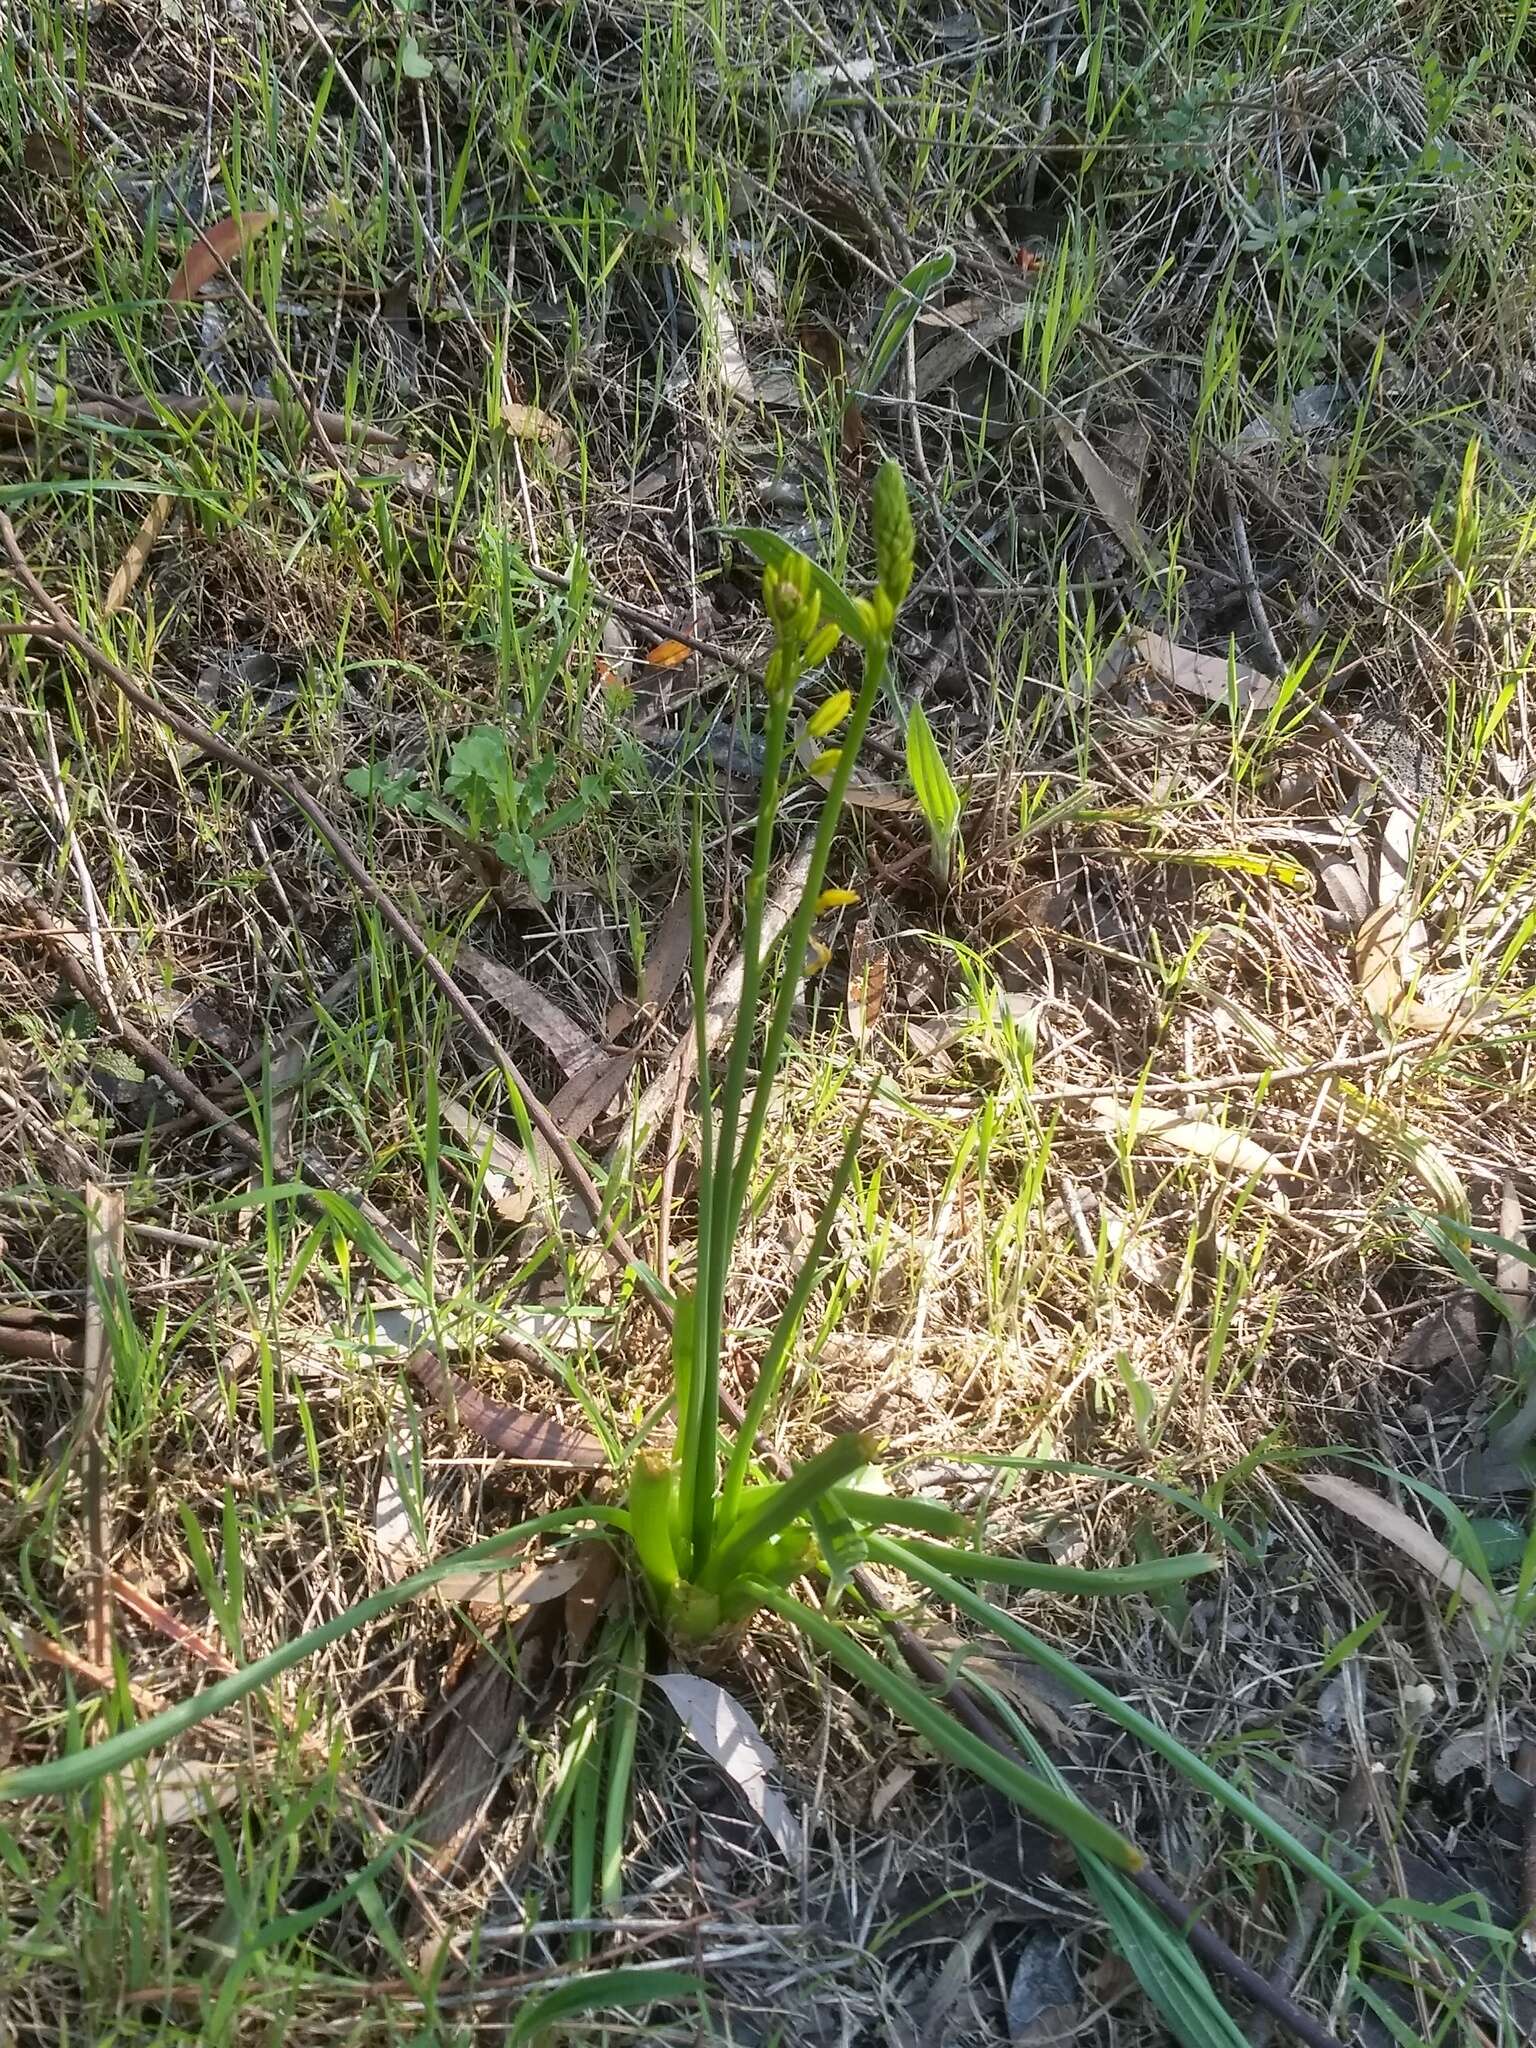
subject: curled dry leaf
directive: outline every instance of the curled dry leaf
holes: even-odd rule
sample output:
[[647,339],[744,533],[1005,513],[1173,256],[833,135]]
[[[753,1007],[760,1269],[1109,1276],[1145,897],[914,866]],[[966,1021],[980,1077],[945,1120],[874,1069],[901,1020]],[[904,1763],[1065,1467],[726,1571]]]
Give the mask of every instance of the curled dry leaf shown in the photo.
[[594,1469],[606,1464],[606,1453],[600,1441],[588,1432],[572,1429],[552,1417],[536,1415],[483,1394],[445,1367],[430,1349],[420,1349],[406,1361],[406,1369],[446,1416],[471,1430],[512,1459],[528,1464]]
[[1389,1544],[1486,1619],[1499,1624],[1504,1618],[1503,1608],[1491,1590],[1451,1553],[1444,1543],[1396,1505],[1369,1488],[1338,1474],[1297,1474],[1298,1481],[1308,1492],[1343,1512]]
[[773,1780],[778,1770],[777,1760],[747,1710],[720,1685],[692,1674],[676,1673],[654,1677],[653,1681],[666,1697],[686,1729],[733,1781],[754,1813],[787,1859],[797,1856],[801,1842],[801,1828]]
[[1417,913],[1412,881],[1415,847],[1421,823],[1417,814],[1398,804],[1386,819],[1377,867],[1376,907],[1361,920],[1355,942],[1355,974],[1368,1011],[1383,1025],[1397,1030],[1458,1035],[1477,1026],[1485,1014],[1461,978],[1428,973],[1425,963],[1429,937]]
[[1134,491],[1123,482],[1081,434],[1058,420],[1056,430],[1064,448],[1085,482],[1098,512],[1111,531],[1142,568],[1150,572],[1153,565],[1139,522],[1136,500],[1139,495],[1140,477],[1136,478]]
[[[509,1143],[455,1098],[444,1098],[439,1105],[442,1120],[461,1140],[482,1171],[484,1189],[499,1220],[513,1227],[525,1221],[534,1203],[536,1188],[534,1169],[525,1151]],[[451,1163],[452,1153],[445,1153],[445,1159]]]
[[[915,799],[856,763],[845,800],[849,806],[873,810],[915,814],[918,807]],[[796,749],[801,768],[824,789],[830,784],[831,770],[816,765],[827,749],[827,743],[809,733],[806,719],[798,722]]]
[[[1133,1143],[1146,1139],[1228,1168],[1246,1180],[1264,1178],[1273,1181],[1297,1177],[1286,1163],[1248,1137],[1213,1123],[1185,1119],[1174,1112],[1143,1103],[1135,1107],[1101,1096],[1093,1104],[1094,1115],[1108,1134],[1125,1136]],[[1283,1190],[1276,1187],[1269,1198],[1278,1214],[1288,1214],[1289,1202]]]
[[731,288],[716,275],[694,235],[686,231],[678,252],[682,267],[693,287],[702,323],[713,336],[715,365],[721,387],[727,396],[748,404],[758,404],[760,393],[745,357],[733,316]]
[[[422,1563],[422,1553],[417,1533],[417,1521],[406,1500],[401,1477],[410,1470],[415,1438],[409,1416],[401,1412],[390,1439],[375,1501],[374,1534],[376,1547],[389,1576],[398,1581]],[[397,1397],[403,1410],[403,1397]]]
[[857,1043],[861,1045],[878,1024],[883,1008],[887,976],[887,954],[884,945],[872,938],[869,919],[860,919],[855,927],[851,942],[846,1004],[849,1027]]
[[900,1765],[892,1770],[877,1789],[870,1802],[869,1821],[871,1826],[876,1825],[887,1810],[913,1780],[916,1774],[914,1766]]
[[128,1818],[136,1828],[151,1836],[161,1827],[169,1828],[201,1817],[208,1811],[235,1803],[241,1793],[241,1775],[237,1769],[203,1760],[162,1762],[142,1785],[131,1772],[124,1772],[119,1779]]
[[1229,705],[1235,691],[1237,706],[1243,710],[1269,710],[1279,699],[1278,685],[1239,660],[1230,665],[1226,657],[1199,653],[1154,632],[1134,635],[1133,643],[1139,660],[1163,685],[1181,690],[1217,705]]
[[190,302],[209,281],[228,267],[245,246],[277,219],[272,211],[252,211],[231,215],[203,229],[189,248],[170,285],[167,296],[171,304]]
[[562,469],[570,466],[575,456],[575,441],[569,429],[556,417],[539,407],[520,403],[504,403],[501,410],[502,425],[514,439],[543,447],[554,466]]
[[1511,1324],[1520,1328],[1530,1319],[1532,1274],[1522,1206],[1513,1180],[1506,1176],[1501,1193],[1499,1234],[1512,1249],[1497,1253],[1495,1267],[1495,1284],[1504,1301]]
[[1403,1031],[1441,1033],[1453,1037],[1481,1027],[1487,1012],[1454,977],[1429,975],[1424,971],[1421,950],[1425,942],[1424,929],[1400,898],[1378,906],[1362,922],[1355,939],[1355,974],[1368,1011],[1384,1026]]
[[681,666],[696,652],[687,642],[675,639],[667,639],[656,644],[648,652],[645,658],[646,665],[655,668],[669,669]]

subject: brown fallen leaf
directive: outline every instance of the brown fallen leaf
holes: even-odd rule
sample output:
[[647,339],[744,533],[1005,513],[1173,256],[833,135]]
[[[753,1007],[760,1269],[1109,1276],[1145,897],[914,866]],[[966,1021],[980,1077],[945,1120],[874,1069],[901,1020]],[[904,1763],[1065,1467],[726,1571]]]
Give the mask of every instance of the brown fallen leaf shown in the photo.
[[[431,1850],[427,1874],[436,1882],[465,1872],[476,1859],[481,1822],[515,1752],[516,1739],[528,1708],[528,1694],[516,1665],[504,1654],[484,1647],[445,1704],[448,1728],[431,1768],[416,1793],[414,1835]],[[420,1932],[421,1915],[412,1918],[412,1931]]]
[[[1133,1143],[1146,1139],[1226,1167],[1247,1180],[1263,1177],[1273,1181],[1296,1177],[1286,1163],[1248,1137],[1217,1124],[1183,1118],[1177,1112],[1159,1109],[1144,1102],[1137,1106],[1124,1105],[1109,1097],[1098,1097],[1092,1105],[1096,1117],[1107,1132],[1128,1137]],[[1287,1214],[1290,1206],[1284,1191],[1277,1188],[1269,1198],[1278,1214]]]
[[251,241],[277,219],[276,212],[253,211],[233,214],[203,229],[190,246],[170,285],[167,296],[171,304],[190,302],[204,286],[227,267]]
[[1081,434],[1062,421],[1057,421],[1057,433],[1065,450],[1083,478],[1101,518],[1140,566],[1150,574],[1155,568],[1140,526],[1135,499],[1139,492],[1139,477],[1135,495]]
[[564,1655],[569,1665],[577,1665],[605,1609],[613,1586],[619,1575],[619,1560],[611,1542],[590,1538],[573,1548],[569,1556],[581,1566],[580,1576],[566,1593],[563,1614],[565,1637]]
[[1391,1546],[1488,1620],[1500,1624],[1505,1618],[1502,1604],[1481,1580],[1452,1555],[1444,1543],[1392,1502],[1367,1487],[1337,1474],[1296,1474],[1298,1482],[1308,1492],[1346,1514]]
[[1412,916],[1412,906],[1400,899],[1382,904],[1368,914],[1356,934],[1354,952],[1355,975],[1366,1007],[1379,1024],[1395,1031],[1440,1033],[1450,1038],[1478,1028],[1486,1014],[1483,1006],[1451,977],[1430,975],[1425,971],[1420,950],[1425,941],[1423,926]]
[[527,1608],[565,1597],[582,1579],[587,1568],[578,1557],[562,1557],[519,1568],[515,1561],[498,1568],[467,1566],[444,1574],[423,1598],[436,1598],[454,1605],[495,1609],[511,1617]]
[[[918,811],[916,799],[860,765],[856,765],[846,793],[845,802],[852,807],[909,814]],[[831,768],[816,766],[827,750],[827,743],[809,733],[806,719],[798,721],[796,741],[797,757],[802,768],[824,789],[830,784]]]
[[[447,1096],[440,1101],[440,1116],[462,1141],[483,1175],[483,1184],[497,1218],[511,1227],[524,1223],[533,1205],[536,1191],[534,1170],[525,1151],[507,1141],[456,1098]],[[444,1151],[445,1164],[455,1165],[451,1151]]]
[[696,301],[701,325],[712,337],[714,346],[710,354],[721,389],[729,397],[751,406],[762,402],[785,402],[790,395],[784,388],[784,380],[776,377],[766,381],[773,388],[761,388],[746,359],[734,318],[735,297],[728,281],[717,272],[692,232],[685,227],[678,242],[678,260]]
[[[549,1107],[551,1117],[570,1141],[580,1141],[605,1113],[623,1088],[639,1057],[638,1050],[624,1050],[602,1058],[578,1071],[552,1098]],[[542,1165],[549,1170],[552,1159],[541,1139],[536,1139],[536,1148]]]
[[558,418],[539,407],[520,403],[506,403],[500,408],[503,427],[514,439],[543,447],[556,468],[569,468],[575,457],[575,441],[570,431]]
[[872,940],[869,919],[860,919],[855,927],[851,942],[846,1004],[849,1027],[857,1043],[862,1045],[879,1021],[883,1007],[887,974],[887,956],[885,947]]
[[423,1551],[417,1532],[418,1521],[405,1497],[399,1475],[409,1472],[416,1438],[403,1397],[397,1397],[396,1416],[380,1475],[373,1517],[374,1543],[388,1576],[398,1582],[423,1562]]
[[113,577],[103,601],[101,617],[110,617],[122,609],[140,577],[152,551],[170,518],[175,502],[169,494],[160,494],[155,498]]
[[129,1772],[119,1778],[127,1818],[136,1829],[152,1836],[161,1827],[169,1828],[203,1817],[210,1809],[227,1807],[241,1797],[243,1773],[236,1767],[195,1759],[184,1762],[162,1761],[142,1784]]
[[407,1360],[405,1370],[424,1389],[441,1412],[520,1463],[598,1470],[608,1462],[604,1445],[592,1434],[566,1426],[553,1417],[536,1415],[484,1395],[443,1365],[430,1349],[420,1349]]
[[777,1759],[746,1708],[723,1687],[713,1681],[689,1672],[652,1676],[652,1682],[664,1694],[689,1733],[737,1786],[742,1796],[786,1858],[793,1860],[799,1853],[802,1840],[800,1825],[775,1781],[779,1770]]
[[868,1818],[871,1826],[876,1825],[887,1810],[913,1780],[916,1774],[914,1766],[900,1765],[891,1770],[871,1798]]
[[915,395],[920,401],[954,380],[978,355],[1004,342],[1026,325],[1036,309],[1033,299],[1027,296],[990,306],[975,306],[977,317],[968,324],[959,324],[966,307],[948,307],[945,332],[916,358]]
[[643,1016],[653,1020],[659,1016],[675,992],[688,965],[691,943],[691,912],[686,891],[676,896],[664,915],[654,937],[646,942],[640,971],[639,986],[635,999],[621,998],[612,1005],[605,1020],[605,1030],[611,1039]]
[[[1226,657],[1200,653],[1179,644],[1162,635],[1148,632],[1132,636],[1138,658],[1162,685],[1188,692],[1218,706],[1228,705],[1233,699],[1233,675]],[[1243,710],[1267,710],[1279,699],[1279,686],[1239,660],[1235,665],[1235,691],[1237,706]]]
[[1506,1175],[1501,1194],[1499,1235],[1511,1249],[1496,1251],[1494,1283],[1505,1306],[1507,1321],[1501,1325],[1495,1343],[1494,1364],[1503,1370],[1517,1369],[1522,1336],[1532,1317],[1532,1267],[1528,1260],[1529,1248],[1522,1205],[1514,1181]]
[[645,656],[645,662],[648,667],[668,669],[680,666],[693,656],[695,650],[688,643],[675,639],[666,639],[652,646]]
[[475,947],[461,943],[454,963],[466,969],[485,993],[525,1029],[537,1037],[568,1076],[599,1058],[600,1049],[595,1040],[541,989],[517,971],[491,959]]

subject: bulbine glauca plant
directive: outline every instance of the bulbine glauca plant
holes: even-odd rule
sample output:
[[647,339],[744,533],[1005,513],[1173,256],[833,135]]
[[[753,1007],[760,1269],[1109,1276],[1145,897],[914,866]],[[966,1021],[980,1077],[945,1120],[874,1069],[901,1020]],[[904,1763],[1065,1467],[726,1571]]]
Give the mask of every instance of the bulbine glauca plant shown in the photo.
[[[742,950],[745,966],[735,1038],[717,1083],[705,1043],[705,914],[701,832],[696,824],[691,863],[693,991],[699,1059],[697,1241],[691,1283],[674,1296],[672,1442],[646,1441],[628,1455],[620,1504],[583,1502],[534,1518],[388,1586],[169,1709],[86,1744],[79,1731],[57,1758],[0,1775],[0,1801],[57,1796],[103,1780],[279,1677],[303,1659],[472,1563],[493,1565],[541,1540],[558,1544],[599,1534],[625,1556],[630,1598],[619,1597],[591,1652],[545,1810],[544,1846],[567,1843],[569,1910],[574,1921],[619,1905],[644,1672],[668,1650],[682,1660],[755,1624],[789,1629],[917,1730],[940,1756],[982,1777],[1071,1843],[1128,1956],[1152,1956],[1142,1981],[1185,2041],[1225,2040],[1222,2009],[1186,1947],[1126,1884],[1143,1860],[1131,1841],[1068,1790],[1016,1721],[1008,1724],[1037,1769],[990,1745],[886,1656],[866,1562],[1040,1664],[1177,1765],[1353,1910],[1369,1910],[1348,1885],[1253,1802],[975,1588],[985,1584],[1084,1597],[1157,1590],[1215,1567],[1215,1558],[1195,1553],[1098,1571],[1034,1562],[987,1547],[980,1524],[938,1502],[896,1497],[879,1471],[880,1444],[864,1431],[841,1435],[782,1476],[756,1450],[782,1401],[800,1327],[818,1283],[863,1134],[856,1116],[807,1250],[760,1357],[740,1426],[732,1427],[720,1394],[728,1281],[841,814],[856,758],[887,675],[893,634],[913,580],[914,534],[900,468],[888,462],[873,487],[874,585],[857,596],[776,536],[748,528],[733,534],[763,561],[763,599],[775,636],[766,674],[762,791],[744,896]],[[798,689],[843,640],[859,651],[858,688],[832,691],[805,718],[823,750],[812,765],[825,787],[803,892],[776,953],[762,958],[764,915],[782,796],[799,763],[789,737]],[[612,2004],[669,1995],[659,1975],[599,1971]],[[699,1989],[680,1977],[671,1988],[680,1997]]]

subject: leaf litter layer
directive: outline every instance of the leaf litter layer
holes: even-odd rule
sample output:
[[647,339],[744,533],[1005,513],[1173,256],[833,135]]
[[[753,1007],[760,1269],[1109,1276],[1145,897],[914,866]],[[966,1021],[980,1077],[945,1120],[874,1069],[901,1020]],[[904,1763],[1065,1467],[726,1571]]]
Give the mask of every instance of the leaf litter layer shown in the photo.
[[[1197,1786],[935,1602],[920,1623],[1207,1911],[1235,1947],[1331,2023],[1433,2038],[1455,1984],[1463,2039],[1525,2038],[1518,1926],[1530,1683],[1523,1643],[1530,1109],[1529,61],[1523,14],[1101,9],[1010,19],[551,11],[510,26],[442,7],[412,16],[33,17],[3,78],[9,147],[28,169],[6,195],[5,503],[35,573],[126,666],[265,764],[302,774],[447,960],[484,954],[554,1006],[474,997],[590,1161],[639,1157],[628,1228],[652,1266],[686,1282],[696,1241],[693,1095],[663,1088],[644,1151],[627,1116],[689,1036],[686,990],[664,970],[696,797],[705,800],[713,975],[725,982],[762,757],[756,571],[723,529],[748,525],[865,568],[863,501],[881,451],[911,475],[920,569],[829,880],[858,898],[826,910],[730,1286],[733,1391],[794,1282],[856,1105],[875,1090],[774,1441],[791,1458],[873,1427],[898,1492],[973,1513],[1016,1558],[1103,1568],[1220,1547],[1220,1578],[1108,1603],[1012,1592],[1004,1603],[1301,1833],[1353,1829],[1361,1886],[1418,1899],[1445,1954],[1410,1986]],[[663,1338],[457,1017],[274,790],[198,759],[34,640],[7,653],[16,800],[5,819],[7,1620],[20,1650],[3,1702],[14,1767],[147,1716],[345,1609],[426,1559],[578,1497],[592,1445],[617,1452],[668,1386]],[[569,1930],[572,1871],[546,1844],[576,1733],[562,1712],[599,1584],[522,1605],[417,1603],[339,1640],[103,1802],[18,1810],[5,1865],[16,2025],[231,2038],[267,2022],[406,2037],[425,1997],[467,2039],[592,1957],[699,1969],[744,2025],[804,2031],[830,2007],[844,2038],[1026,2039],[1040,1943],[1066,1944],[1055,2028],[1150,2031],[1130,1930],[1049,1843],[766,1625],[712,1675],[751,1714],[805,1844],[787,1863],[719,1773],[640,1695],[635,1816],[618,1905]],[[88,1185],[123,1197],[122,1288],[104,1287],[116,1380],[104,1418],[88,1404]],[[907,781],[913,701],[965,806],[945,867]],[[121,1018],[257,1139],[254,1157],[209,1135],[116,1029]],[[815,814],[809,785],[786,801],[781,866]]]

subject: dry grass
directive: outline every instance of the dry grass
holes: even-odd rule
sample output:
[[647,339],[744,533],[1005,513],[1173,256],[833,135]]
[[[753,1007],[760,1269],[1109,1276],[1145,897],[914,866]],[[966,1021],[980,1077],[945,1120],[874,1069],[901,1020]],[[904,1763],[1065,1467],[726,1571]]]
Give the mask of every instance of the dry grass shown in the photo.
[[[1533,110],[1527,9],[1149,5],[997,17],[586,8],[308,18],[301,11],[37,10],[0,64],[0,121],[24,172],[0,202],[6,506],[36,572],[94,638],[260,759],[300,771],[445,953],[463,938],[532,979],[593,1042],[637,1058],[581,1141],[600,1160],[687,1021],[685,997],[626,1016],[679,884],[693,796],[709,804],[711,908],[728,954],[751,790],[754,689],[726,660],[646,661],[675,625],[751,667],[764,649],[753,578],[717,529],[758,519],[860,561],[863,490],[878,446],[907,464],[925,565],[898,658],[968,796],[961,872],[941,893],[906,804],[858,809],[836,862],[861,900],[827,925],[732,1289],[740,1372],[784,1295],[859,1097],[880,1085],[778,1438],[794,1455],[842,1424],[878,1424],[899,1486],[989,1511],[997,1540],[1102,1564],[1202,1542],[1202,1510],[1231,1524],[1222,1573],[1176,1601],[1016,1598],[1021,1615],[1249,1789],[1320,1832],[1349,1812],[1380,1883],[1434,1908],[1470,1889],[1503,1926],[1521,1914],[1520,1750],[1532,1726],[1525,1475],[1477,1462],[1521,1394],[1521,1358],[1425,1219],[1506,1230],[1534,1204],[1531,383]],[[438,1120],[450,1092],[518,1140],[478,1050],[283,801],[186,750],[38,643],[5,641],[10,802],[1,821],[0,1611],[16,1657],[0,1684],[0,1746],[19,1764],[196,1687],[211,1658],[253,1659],[384,1581],[375,1505],[392,1470],[417,1470],[424,1544],[442,1551],[579,1492],[581,1476],[515,1467],[410,1394],[398,1366],[422,1324],[483,1391],[625,1441],[666,1386],[656,1322],[569,1234],[507,1223]],[[344,1640],[177,1753],[230,1776],[215,1817],[136,1826],[124,1794],[6,1815],[0,2012],[17,2040],[490,2039],[539,1972],[567,1964],[563,1865],[538,1852],[573,1676],[557,1639],[489,1633],[522,1687],[472,1854],[450,1871],[378,1857],[412,1820],[475,1629],[461,1614],[420,1604]],[[606,1952],[699,1962],[725,2039],[1005,2041],[1009,1988],[1031,1942],[1064,1938],[1081,1991],[1060,2027],[1102,2041],[1151,2039],[1155,2024],[1062,1856],[767,1627],[728,1665],[815,1827],[800,1869],[773,1858],[728,1789],[648,1711],[625,1907]],[[1301,2002],[1372,2037],[1363,1981],[1417,2041],[1528,2038],[1532,1989],[1495,1969],[1451,2019],[1430,1979],[1401,1994],[1205,1795],[1070,1702],[1032,1696],[1041,1737],[1260,1969],[1298,1932]],[[378,761],[440,795],[455,740],[481,721],[506,728],[517,767],[552,759],[551,809],[600,774],[605,793],[554,841],[551,901],[457,821],[365,804],[346,776]],[[1478,1519],[1511,1624],[1494,1645],[1383,1545],[1286,1483],[1291,1453],[1340,1446],[1379,1465],[1348,1468],[1447,1534],[1435,1486]],[[87,1180],[123,1194],[126,1280],[106,1441],[113,1556],[92,1558],[77,1446]],[[258,1165],[176,1111],[41,947],[23,904],[42,904],[124,1015],[267,1147]],[[854,432],[826,339],[856,355],[893,280],[942,241],[958,269]],[[260,206],[282,215],[228,278],[167,324],[164,301],[189,225]],[[429,1261],[431,1301],[291,1192],[319,1162]],[[793,403],[739,405],[680,251],[690,236],[733,291],[742,350],[759,384],[793,371]],[[425,493],[362,449],[341,480],[305,431],[306,403],[396,429],[431,466]],[[82,392],[275,394],[282,418],[88,416]],[[116,1602],[111,1685],[82,1667],[92,1571],[105,1561],[197,1640]],[[1236,663],[1231,707],[1170,686],[1125,650],[1147,631]],[[1240,1135],[1269,1157],[1223,1164],[1113,1120],[1104,1099]],[[115,617],[102,600],[155,491],[178,509]],[[543,1100],[569,1079],[545,1039],[496,1013]],[[659,1142],[630,1191],[632,1233],[653,1252],[663,1200]],[[857,1031],[849,987],[870,948],[886,965],[880,1015]],[[573,466],[506,421],[536,405],[572,435]],[[1296,693],[1272,713],[1237,681],[1275,658]],[[680,1271],[693,1250],[686,1143],[669,1216]],[[899,794],[901,742],[892,704],[868,763]],[[1373,954],[1357,927],[1398,889],[1403,928]],[[813,74],[832,54],[874,60],[850,85]]]

